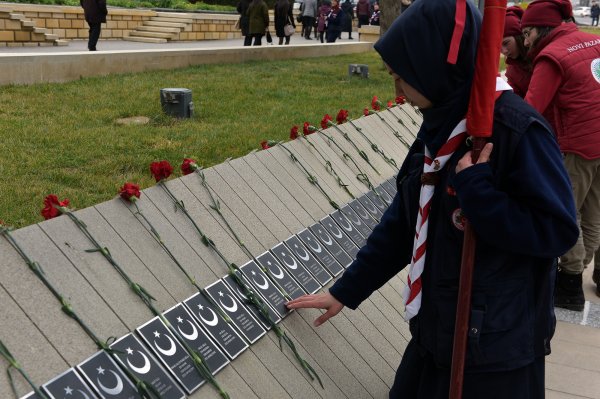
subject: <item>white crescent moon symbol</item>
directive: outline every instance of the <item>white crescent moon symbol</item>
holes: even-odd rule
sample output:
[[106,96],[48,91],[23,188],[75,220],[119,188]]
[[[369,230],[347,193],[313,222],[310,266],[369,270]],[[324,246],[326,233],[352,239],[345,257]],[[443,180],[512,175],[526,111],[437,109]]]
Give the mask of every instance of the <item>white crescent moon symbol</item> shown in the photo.
[[185,333],[181,331],[180,327],[178,325],[178,330],[181,335],[188,340],[193,341],[195,341],[198,337],[199,335],[197,330],[194,324],[189,320],[187,320],[188,322],[191,326],[193,330],[194,331],[190,334],[185,334]]
[[269,288],[269,286],[268,281],[263,277],[265,276],[260,275],[264,282],[262,285],[255,281],[254,277],[252,278],[254,282],[260,289],[265,290]]
[[222,307],[230,313],[235,313],[238,309],[237,303],[233,299],[228,293],[227,295],[231,298],[232,304],[233,305],[229,307],[225,305],[224,305],[221,299],[219,299],[219,301]]
[[325,245],[330,246],[334,243],[333,242],[331,238],[327,234],[325,239],[323,236],[323,231],[320,229],[318,229],[319,236],[320,236],[323,241]]
[[[355,210],[359,216],[363,218],[363,219],[367,219],[369,216],[366,210],[362,209],[359,207],[358,206]],[[363,212],[364,210],[364,214]]]
[[166,350],[160,347],[156,341],[155,339],[154,341],[155,347],[163,354],[166,356],[172,356],[176,353],[177,349],[175,344],[169,335],[163,334],[169,341],[170,343],[170,349]]
[[298,266],[296,261],[293,257],[289,257],[291,258],[293,262],[291,265],[287,263],[288,262],[284,259],[288,259],[287,258],[283,252],[282,253],[283,263],[289,268],[293,270],[297,269]]
[[[301,259],[305,261],[309,261],[310,260],[310,256],[306,250],[304,248],[296,247],[296,251],[295,252],[297,256]],[[300,255],[300,251],[302,250],[305,254],[305,256]]]
[[77,391],[81,393],[84,399],[89,399],[89,396],[83,391],[78,389]]
[[337,234],[331,231],[330,231],[334,236],[338,238],[342,238],[342,232],[335,226],[331,223],[328,223],[328,225],[330,228],[330,229],[338,232]]
[[[343,229],[349,232],[353,230],[351,225],[350,224],[343,215],[340,215],[338,218],[338,223],[340,223],[341,224]],[[346,224],[349,227],[345,227]]]
[[97,378],[97,383],[98,385],[103,391],[112,396],[115,396],[121,393],[123,389],[123,382],[121,378],[117,373],[112,370],[108,370],[116,377],[117,381],[117,385],[113,388],[108,388],[101,383],[99,378]]
[[373,213],[376,213],[377,209],[375,207],[372,203],[368,202],[367,204],[369,204],[364,206]]
[[308,242],[308,246],[317,253],[319,253],[323,250],[322,249],[319,243],[317,241],[317,248],[315,248],[311,245],[312,239],[311,241],[309,237],[307,240]]
[[386,207],[384,202],[383,201],[382,199],[381,201],[377,202],[375,202],[375,205],[382,210],[385,210]]
[[198,314],[201,319],[203,323],[211,327],[213,327],[217,325],[218,324],[218,320],[217,316],[214,311],[210,308],[206,308],[212,313],[212,320],[208,320],[203,317],[199,311]]
[[145,374],[149,372],[151,367],[151,366],[150,362],[148,358],[143,352],[139,351],[137,352],[140,353],[144,359],[144,366],[139,368],[132,365],[129,359],[127,359],[127,362],[130,368],[135,372],[139,374]]
[[284,274],[281,268],[276,264],[272,265],[280,271],[277,273],[273,272],[273,271],[270,267],[269,269],[274,277],[281,280],[284,276]]

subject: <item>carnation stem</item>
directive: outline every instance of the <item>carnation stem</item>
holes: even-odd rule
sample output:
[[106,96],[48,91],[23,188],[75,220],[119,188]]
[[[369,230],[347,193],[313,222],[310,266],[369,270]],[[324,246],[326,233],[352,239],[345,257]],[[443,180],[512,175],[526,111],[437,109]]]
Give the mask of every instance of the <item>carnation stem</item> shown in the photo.
[[399,117],[395,112],[393,112],[394,109],[398,109],[407,116],[411,121],[412,125],[418,127],[417,123],[412,117],[403,107],[399,106],[389,108],[393,115],[397,117],[397,120],[413,138],[413,139],[417,139],[416,138],[415,134],[409,129],[408,128],[404,122],[404,120]]
[[363,150],[359,149],[355,143],[351,140],[348,134],[340,129],[339,126],[332,122],[330,122],[330,125],[334,127],[340,133],[341,133],[344,138],[350,143],[365,162],[379,175],[380,175],[380,173],[371,163],[367,155]]
[[186,350],[193,362],[194,366],[201,376],[215,388],[223,399],[229,399],[228,394],[222,390],[209,369],[205,360],[197,351],[190,347],[182,336],[154,306],[153,302],[155,299],[147,290],[140,285],[134,282],[124,271],[112,256],[107,247],[102,247],[89,231],[85,223],[78,218],[67,208],[61,207],[61,212],[68,215],[71,219],[79,228],[82,233],[88,238],[95,248],[86,252],[100,252],[118,272],[131,288],[142,300],[153,314],[158,317]]
[[353,199],[356,197],[348,190],[348,185],[344,183],[340,177],[334,169],[331,162],[323,156],[323,155],[314,145],[306,135],[301,136],[307,144],[308,143],[315,151],[314,152],[321,157],[322,160],[324,161],[327,172],[334,176],[339,186],[343,188],[346,193]]
[[34,384],[27,374],[13,356],[8,349],[4,343],[0,339],[0,355],[8,361],[9,365],[6,370],[11,387],[16,397],[19,397],[12,375],[10,371],[12,368],[16,369],[27,382],[38,396],[43,399],[47,399],[47,396],[43,394],[39,388]]
[[393,167],[396,168],[398,167],[396,161],[392,158],[388,157],[384,152],[384,151],[379,148],[369,137],[362,132],[362,128],[358,127],[352,120],[348,120],[349,123],[353,126],[355,130],[361,134],[364,139],[368,142],[374,152],[380,154],[385,161],[386,162]]
[[[392,132],[397,139],[408,149],[410,148],[410,145],[400,133],[395,129],[377,112],[374,113],[378,116],[378,117]],[[401,123],[404,127],[404,122],[400,119],[398,119],[399,123]],[[412,135],[412,133],[409,129],[405,127],[407,131]]]
[[[104,350],[107,354],[116,360],[116,355],[114,350],[110,349],[108,342],[114,338],[112,337],[105,342],[101,341],[76,313],[72,307],[68,302],[49,281],[46,277],[40,265],[36,262],[31,260],[24,250],[20,246],[7,228],[0,226],[0,232],[23,259],[30,269],[42,282],[50,291],[61,304],[63,312],[77,322],[84,331],[96,345],[100,350]],[[158,392],[150,385],[131,373],[127,368],[123,368],[125,373],[135,384],[141,398],[153,399],[155,398],[160,399]],[[26,377],[26,378],[36,393],[42,398],[47,398],[36,389]],[[0,347],[4,346],[0,341]],[[3,352],[1,347],[0,352]]]
[[[244,295],[249,301],[261,314],[279,338],[285,334],[271,317],[264,302],[247,284],[242,277],[246,277],[241,269],[233,263],[229,262],[225,256],[218,248],[212,239],[209,238],[200,228],[188,212],[182,201],[178,200],[162,179],[158,184],[162,187],[173,202],[176,208],[182,211],[195,228],[200,237],[203,244],[213,250],[225,264],[228,269],[228,273],[243,291]],[[291,340],[285,341],[288,345],[298,360],[301,366],[313,381],[316,377],[322,388],[323,385],[319,377],[311,366],[303,359],[300,356],[295,349]]]

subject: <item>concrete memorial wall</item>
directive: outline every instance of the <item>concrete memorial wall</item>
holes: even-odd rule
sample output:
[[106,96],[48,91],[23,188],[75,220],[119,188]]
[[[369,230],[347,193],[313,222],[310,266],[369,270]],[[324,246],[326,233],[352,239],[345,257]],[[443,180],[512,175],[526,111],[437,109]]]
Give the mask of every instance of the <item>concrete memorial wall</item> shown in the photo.
[[[291,141],[202,170],[206,185],[197,172],[163,183],[184,207],[192,220],[220,252],[202,242],[202,237],[182,209],[177,207],[161,183],[144,190],[136,204],[144,217],[120,197],[74,213],[106,253],[97,251],[68,214],[14,231],[10,234],[30,259],[39,263],[45,277],[69,303],[91,332],[113,349],[101,352],[83,328],[61,310],[61,305],[6,238],[0,238],[0,339],[31,378],[51,398],[136,398],[135,378],[153,386],[163,398],[218,398],[220,393],[194,368],[188,347],[200,354],[219,385],[233,398],[385,398],[410,335],[404,318],[401,293],[406,275],[396,276],[354,311],[347,309],[317,329],[311,323],[322,313],[317,310],[286,311],[284,297],[275,282],[291,297],[327,289],[350,262],[395,193],[395,174],[416,134],[421,118],[407,103]],[[276,330],[241,296],[245,292],[227,277],[227,261],[240,266],[256,294],[264,293],[263,302],[270,305],[269,313],[321,380],[323,388],[301,365],[288,345],[280,345]],[[172,325],[167,327],[118,274],[122,273],[153,296],[152,305]],[[7,374],[0,372],[0,398],[14,398]],[[23,397],[33,389],[13,370],[17,391]],[[120,273],[108,262],[106,252],[121,267]],[[178,267],[178,263],[193,279],[194,285]],[[318,181],[318,186],[309,182],[308,173]],[[328,160],[337,177],[325,168]],[[0,357],[0,368],[10,364]],[[357,152],[363,150],[369,163]],[[342,150],[353,160],[343,159]]]

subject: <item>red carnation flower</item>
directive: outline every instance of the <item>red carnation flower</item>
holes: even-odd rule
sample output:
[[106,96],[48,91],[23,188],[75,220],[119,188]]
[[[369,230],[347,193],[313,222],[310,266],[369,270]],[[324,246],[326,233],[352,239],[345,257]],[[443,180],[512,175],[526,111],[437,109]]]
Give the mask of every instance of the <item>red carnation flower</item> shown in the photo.
[[190,158],[184,158],[184,159],[181,165],[181,170],[184,175],[187,175],[192,173],[199,168],[195,160]]
[[61,207],[67,207],[69,204],[69,199],[64,199],[63,201],[59,201],[57,196],[55,194],[51,194],[46,196],[44,200],[44,207],[41,212],[41,215],[47,220],[51,219],[58,216],[62,213],[58,208]]
[[157,162],[151,162],[150,169],[151,173],[157,182],[167,178],[173,173],[173,169],[169,162],[165,160]]
[[325,129],[330,126],[330,122],[333,120],[331,116],[329,114],[325,114],[325,115],[321,121],[321,125],[322,129]]
[[304,122],[303,127],[303,132],[305,136],[314,133],[317,129],[308,122]]
[[403,104],[407,101],[406,100],[405,96],[397,96],[395,99],[396,104],[402,105]]
[[363,112],[364,116],[367,116],[371,114],[371,112],[368,108],[364,108]]
[[379,101],[377,96],[374,96],[372,99],[371,105],[373,110],[378,111],[381,109],[381,102]]
[[341,108],[336,117],[336,120],[338,124],[342,124],[347,121],[348,117],[349,114],[347,110],[342,109]]
[[263,150],[269,149],[270,148],[269,144],[267,140],[263,140],[260,144]]
[[393,106],[394,104],[391,100],[387,102],[387,107],[389,108]]
[[136,184],[128,182],[120,189],[119,194],[123,199],[130,202],[135,202],[136,198],[140,198],[141,195],[140,190],[140,186]]
[[295,125],[291,128],[290,133],[290,139],[293,140],[297,139],[299,134],[298,133],[298,126]]

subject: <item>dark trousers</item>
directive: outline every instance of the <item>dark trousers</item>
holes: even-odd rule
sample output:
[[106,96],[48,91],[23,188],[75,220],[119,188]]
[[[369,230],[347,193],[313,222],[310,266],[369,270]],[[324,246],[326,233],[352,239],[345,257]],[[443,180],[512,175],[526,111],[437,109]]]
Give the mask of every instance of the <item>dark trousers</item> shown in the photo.
[[[514,370],[497,372],[465,373],[463,387],[463,399],[543,399],[545,394],[544,382],[545,361],[544,357],[539,357],[531,364]],[[436,365],[432,355],[420,348],[412,339],[406,348],[389,395],[389,399],[444,399],[448,398],[450,382],[450,370],[446,368],[441,368]]]
[[305,36],[306,38],[310,38],[311,32],[312,31],[315,20],[315,18],[313,17],[307,16],[303,16],[303,25],[305,28]]
[[596,18],[592,18],[591,25],[592,26],[598,26],[599,21],[599,17],[594,17]]
[[364,25],[369,25],[369,16],[367,15],[358,15],[358,27],[360,27]]
[[292,36],[286,36],[284,37],[279,37],[279,45],[282,45],[284,41],[285,38],[285,44],[288,45],[289,45],[290,41],[290,37]]
[[96,47],[101,31],[101,23],[93,24],[89,24],[88,22],[89,27],[89,31],[88,48],[89,51],[96,51]]
[[244,46],[251,46],[252,44],[252,38],[254,38],[254,42],[253,45],[256,46],[261,46],[263,34],[249,34],[245,36],[244,42]]
[[327,30],[326,33],[326,42],[329,43],[334,43],[338,38],[340,34],[340,31],[334,30]]

